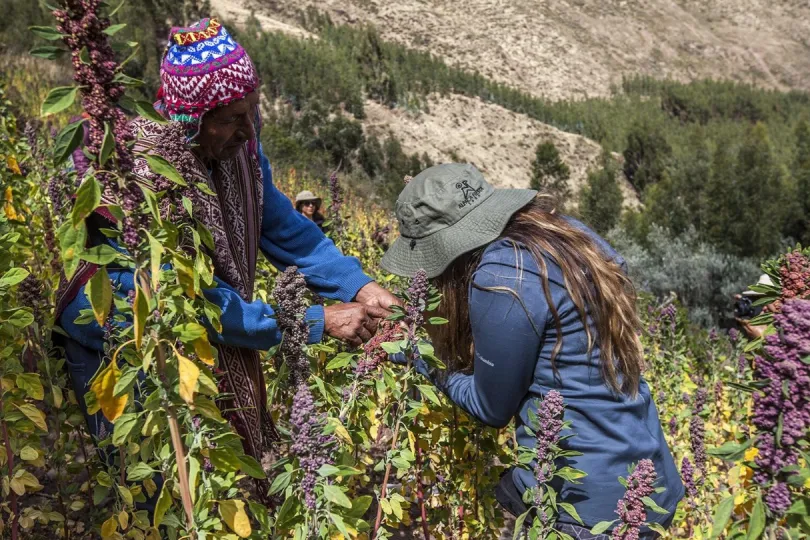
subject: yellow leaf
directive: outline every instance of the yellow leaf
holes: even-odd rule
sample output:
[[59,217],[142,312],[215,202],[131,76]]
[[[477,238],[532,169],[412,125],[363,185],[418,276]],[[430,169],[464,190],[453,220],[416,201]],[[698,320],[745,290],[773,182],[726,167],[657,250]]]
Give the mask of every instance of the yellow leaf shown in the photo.
[[153,496],[157,489],[157,485],[152,478],[147,478],[143,481],[143,485],[147,493],[150,498]]
[[250,536],[252,532],[251,526],[247,515],[244,509],[244,502],[237,500],[230,500],[228,501],[219,501],[219,514],[231,530],[241,537],[246,538]]
[[348,445],[352,445],[353,443],[351,436],[345,427],[335,418],[335,434]]
[[20,452],[20,456],[23,460],[28,461],[36,460],[39,456],[38,452],[30,446],[24,446]]
[[112,302],[113,293],[111,283],[106,268],[102,266],[92,277],[85,288],[85,293],[90,303],[95,319],[101,327],[103,327],[109,314]]
[[60,387],[56,386],[52,386],[53,394],[53,401],[55,409],[61,408],[64,399],[62,391]]
[[22,405],[15,405],[21,412],[39,428],[47,433],[48,429],[44,413],[38,409],[35,405],[27,403]]
[[115,516],[111,516],[109,519],[104,522],[101,528],[101,532],[102,538],[109,538],[113,536],[117,530],[118,524],[117,520]]
[[382,509],[385,514],[391,514],[393,511],[390,502],[386,499],[380,499],[380,505]]
[[207,338],[207,334],[194,340],[193,343],[194,350],[197,356],[201,361],[210,366],[214,365],[213,349],[210,344]]
[[118,521],[120,525],[122,530],[126,530],[128,526],[129,515],[128,514],[125,510],[123,510],[119,513],[118,517]]
[[180,396],[188,403],[193,403],[194,393],[200,374],[200,369],[190,359],[178,354],[180,387]]
[[132,506],[134,501],[133,500],[133,496],[130,490],[126,487],[121,485],[117,485],[117,489],[127,505]]
[[18,481],[25,487],[29,487],[33,491],[38,491],[43,487],[35,476],[29,472],[22,469],[19,469],[14,476],[14,480]]
[[6,160],[8,168],[13,173],[17,175],[22,175],[22,173],[17,162],[16,158],[13,156],[7,156]]
[[193,300],[196,296],[194,274],[192,262],[188,258],[177,256],[173,258],[173,265],[176,272],[179,284],[186,294]]
[[120,371],[115,363],[112,362],[100,372],[94,380],[91,386],[91,391],[94,393],[104,415],[109,421],[114,422],[123,412],[128,400],[128,393],[118,397],[114,397],[114,388],[120,377]]
[[18,216],[12,204],[8,202],[4,202],[4,211],[8,220],[18,220]]
[[172,506],[172,500],[171,491],[167,483],[164,483],[157,501],[153,517],[153,525],[155,528],[159,527],[167,510]]
[[25,485],[18,479],[15,478],[11,480],[10,485],[11,490],[15,492],[17,495],[21,496],[25,494]]

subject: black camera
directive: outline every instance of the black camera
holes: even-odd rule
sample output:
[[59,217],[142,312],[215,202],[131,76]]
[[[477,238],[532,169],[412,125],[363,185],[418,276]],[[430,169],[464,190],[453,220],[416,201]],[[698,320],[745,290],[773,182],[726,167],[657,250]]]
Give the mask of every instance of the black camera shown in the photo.
[[741,319],[749,319],[759,315],[762,311],[762,306],[754,306],[751,298],[747,296],[742,296],[736,300],[734,304],[734,316]]

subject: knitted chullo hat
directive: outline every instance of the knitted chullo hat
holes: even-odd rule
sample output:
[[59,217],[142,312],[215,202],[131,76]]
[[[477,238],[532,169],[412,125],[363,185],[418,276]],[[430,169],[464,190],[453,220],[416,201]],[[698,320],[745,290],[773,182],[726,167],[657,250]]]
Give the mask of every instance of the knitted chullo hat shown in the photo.
[[199,131],[202,117],[205,112],[243,98],[258,88],[259,80],[254,66],[244,49],[234,41],[226,29],[214,18],[206,18],[188,27],[172,28],[160,71],[161,83],[155,108],[168,119],[186,124],[189,138],[194,138]]

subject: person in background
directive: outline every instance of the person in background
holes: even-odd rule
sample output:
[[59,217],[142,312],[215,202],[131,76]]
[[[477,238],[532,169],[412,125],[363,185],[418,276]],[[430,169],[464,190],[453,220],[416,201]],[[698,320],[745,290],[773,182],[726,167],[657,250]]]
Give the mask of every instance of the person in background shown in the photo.
[[[573,504],[586,527],[581,526],[561,508],[557,529],[573,537],[607,539],[608,535],[591,535],[588,530],[603,520],[612,521],[625,488],[617,478],[627,474],[627,466],[649,458],[665,491],[652,497],[669,515],[648,514],[648,519],[668,527],[685,490],[663,432],[649,386],[642,377],[644,362],[634,290],[621,257],[601,238],[579,221],[556,212],[549,197],[524,189],[494,189],[474,166],[467,164],[443,164],[424,170],[402,190],[395,207],[401,235],[381,259],[384,270],[409,278],[422,268],[443,296],[438,313],[450,323],[427,328],[437,355],[448,368],[445,372],[428,367],[424,360],[417,360],[415,367],[458,405],[486,425],[503,429],[514,417],[519,445],[535,448],[537,438],[526,430],[530,415],[536,413],[538,400],[554,389],[564,397],[565,419],[571,422],[574,436],[560,443],[564,449],[579,451],[582,456],[566,459],[570,465],[587,473],[580,484],[552,481],[560,501]],[[508,469],[495,492],[499,503],[516,516],[524,512],[523,493],[537,485],[532,463],[529,467]],[[651,538],[658,534],[645,528],[640,537]],[[395,364],[405,361],[402,353],[390,357]]]
[[[734,312],[736,321],[750,339],[756,339],[763,336],[767,326],[760,325],[752,325],[750,320],[758,315],[762,312],[762,306],[754,306],[753,302],[764,295],[760,292],[749,289],[735,296]],[[759,279],[756,285],[773,287],[774,283],[767,274],[762,274]]]
[[297,194],[295,201],[295,209],[305,217],[316,224],[322,230],[324,229],[323,225],[325,218],[320,212],[322,202],[321,198],[317,197],[310,190],[304,190]]

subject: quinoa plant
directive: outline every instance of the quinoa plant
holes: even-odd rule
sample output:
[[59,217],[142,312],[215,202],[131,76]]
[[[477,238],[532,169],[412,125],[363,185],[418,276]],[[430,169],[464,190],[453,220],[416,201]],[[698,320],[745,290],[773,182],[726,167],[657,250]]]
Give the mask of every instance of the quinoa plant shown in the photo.
[[617,525],[615,521],[604,521],[599,523],[591,529],[591,534],[601,534],[609,528],[614,525],[611,536],[613,540],[638,540],[641,528],[645,526],[662,534],[666,534],[665,529],[656,523],[647,522],[647,509],[665,515],[669,512],[659,507],[650,496],[654,493],[662,492],[666,488],[654,486],[657,476],[652,460],[644,459],[629,468],[629,477],[619,479],[626,489],[625,495],[618,502],[616,512],[619,516]]
[[551,484],[554,479],[579,485],[579,479],[585,476],[584,472],[568,466],[558,468],[556,463],[559,459],[581,455],[581,453],[565,448],[564,441],[574,436],[573,432],[562,436],[563,430],[570,431],[572,425],[564,420],[565,407],[562,395],[557,390],[551,390],[538,402],[536,415],[530,411],[529,416],[529,425],[524,428],[531,435],[536,435],[535,449],[520,448],[519,463],[534,461],[533,470],[537,483],[535,487],[524,492],[524,502],[529,506],[526,512],[516,519],[513,538],[517,538],[523,533],[524,525],[527,519],[531,520],[526,528],[530,538],[559,538],[566,540],[572,538],[565,533],[554,530],[560,508],[582,525],[576,509],[569,503],[557,501],[559,495]]

